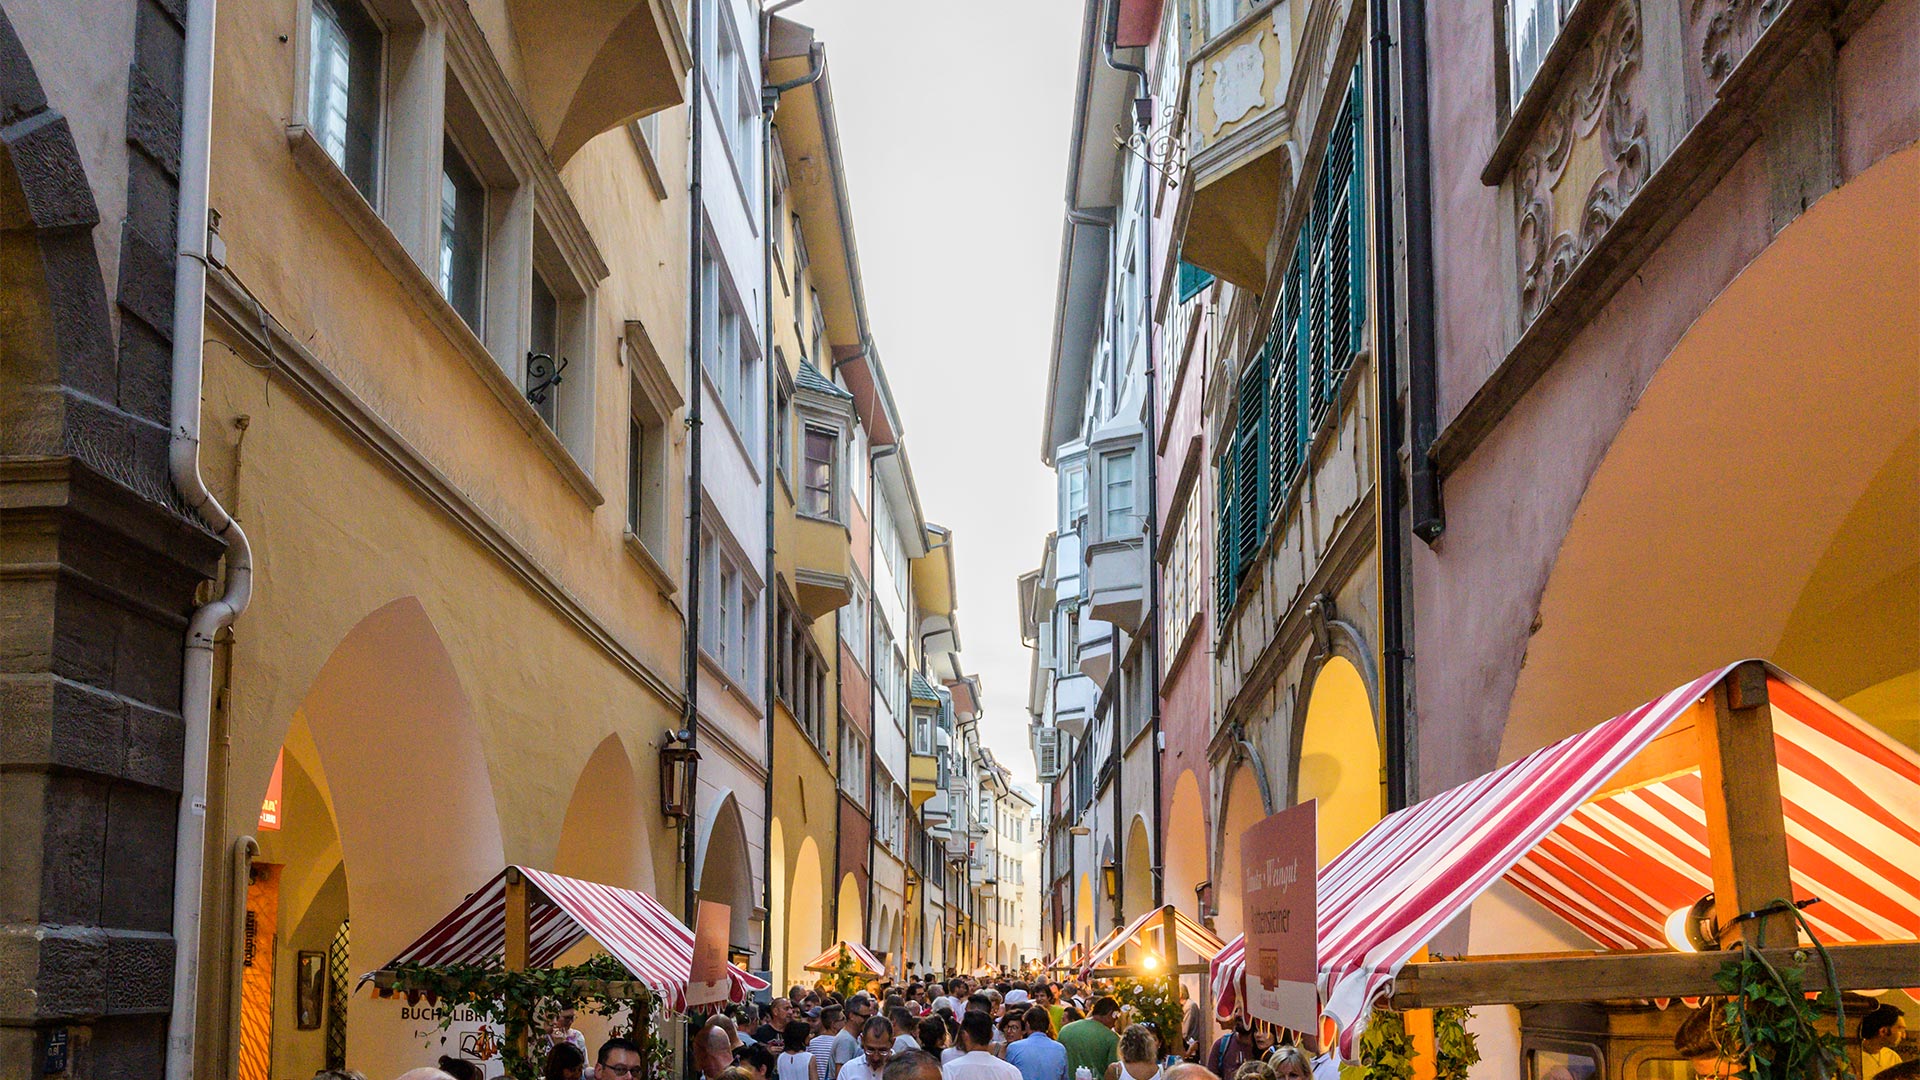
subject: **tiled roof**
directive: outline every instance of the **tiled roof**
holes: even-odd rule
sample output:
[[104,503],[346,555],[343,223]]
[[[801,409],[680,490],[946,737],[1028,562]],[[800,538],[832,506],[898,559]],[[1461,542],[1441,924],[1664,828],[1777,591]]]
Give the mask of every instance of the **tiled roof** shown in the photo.
[[935,687],[917,671],[913,671],[910,677],[910,695],[915,701],[939,702],[939,694]]
[[852,400],[852,394],[825,377],[810,361],[802,360],[795,383],[797,389],[803,389],[847,400]]

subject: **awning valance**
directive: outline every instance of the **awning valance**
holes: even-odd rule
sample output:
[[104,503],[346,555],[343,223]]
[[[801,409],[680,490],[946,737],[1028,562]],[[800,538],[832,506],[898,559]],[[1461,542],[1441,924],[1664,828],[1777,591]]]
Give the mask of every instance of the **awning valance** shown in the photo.
[[835,971],[843,951],[852,956],[854,972],[882,979],[888,974],[886,965],[873,953],[860,943],[855,942],[839,941],[804,966],[805,970],[826,973]]
[[[1637,760],[1732,670],[1732,666],[1705,675],[1631,711],[1384,819],[1320,871],[1318,922],[1322,1014],[1338,1025],[1345,1055],[1373,1003],[1390,992],[1394,978],[1415,953],[1502,877],[1608,949],[1663,948],[1666,917],[1713,890],[1699,758],[1663,773]],[[1820,898],[1806,915],[1827,942],[1915,938],[1920,925],[1920,757],[1801,683],[1771,667],[1765,670],[1795,899]],[[1213,961],[1211,976],[1221,1016],[1236,1010],[1245,970],[1244,938],[1235,938]]]
[[[1083,975],[1103,966],[1125,946],[1146,946],[1146,936],[1162,930],[1170,921],[1178,945],[1183,946],[1199,955],[1203,961],[1211,961],[1226,945],[1213,932],[1180,911],[1171,904],[1145,912],[1128,925],[1113,931],[1089,952],[1079,966]],[[1170,966],[1178,963],[1168,943],[1161,941],[1159,946],[1166,954],[1161,959]]]
[[[386,965],[387,970],[402,964],[428,965],[483,964],[502,958],[506,949],[506,916],[509,872],[521,874],[529,887],[527,966],[546,968],[588,936],[614,956],[636,980],[658,994],[676,1011],[684,1010],[694,948],[694,934],[653,898],[643,893],[524,867],[508,867],[486,883]],[[765,989],[768,983],[729,963],[730,1001],[743,1001],[749,991]]]

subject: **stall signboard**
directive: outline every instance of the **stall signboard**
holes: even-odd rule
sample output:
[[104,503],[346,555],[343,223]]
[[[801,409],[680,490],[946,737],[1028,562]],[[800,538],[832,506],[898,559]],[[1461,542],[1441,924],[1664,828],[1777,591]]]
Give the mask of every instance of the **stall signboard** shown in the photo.
[[258,829],[266,831],[279,831],[282,826],[282,798],[284,749],[277,756],[258,818]]
[[1296,1031],[1318,1031],[1317,962],[1317,803],[1311,800],[1272,815],[1248,829],[1241,838],[1245,937],[1246,1009],[1253,1017]]
[[686,1002],[689,1007],[725,1003],[730,995],[730,978],[727,970],[731,917],[731,905],[703,900],[698,905],[694,945]]

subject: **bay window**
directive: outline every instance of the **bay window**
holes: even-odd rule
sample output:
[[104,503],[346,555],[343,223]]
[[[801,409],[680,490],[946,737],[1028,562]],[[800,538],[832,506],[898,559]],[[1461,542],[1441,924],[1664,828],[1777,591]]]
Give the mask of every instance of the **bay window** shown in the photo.
[[1140,531],[1135,512],[1134,487],[1134,456],[1131,451],[1106,454],[1101,457],[1101,491],[1103,527],[1101,539],[1109,540],[1130,536]]
[[834,476],[838,453],[838,432],[809,425],[806,429],[801,487],[800,512],[809,516],[837,520],[834,496],[835,491]]

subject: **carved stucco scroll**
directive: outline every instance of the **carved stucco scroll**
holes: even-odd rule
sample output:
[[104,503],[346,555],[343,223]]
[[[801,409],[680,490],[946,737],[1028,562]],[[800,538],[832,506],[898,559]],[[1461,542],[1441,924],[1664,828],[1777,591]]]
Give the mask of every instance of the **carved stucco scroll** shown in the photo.
[[1647,120],[1641,84],[1642,41],[1637,0],[1616,0],[1554,86],[1552,98],[1514,168],[1521,324],[1529,325],[1613,225],[1647,179],[1651,166],[1646,132]]

